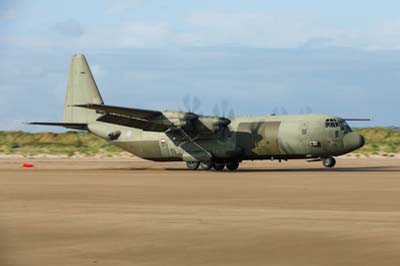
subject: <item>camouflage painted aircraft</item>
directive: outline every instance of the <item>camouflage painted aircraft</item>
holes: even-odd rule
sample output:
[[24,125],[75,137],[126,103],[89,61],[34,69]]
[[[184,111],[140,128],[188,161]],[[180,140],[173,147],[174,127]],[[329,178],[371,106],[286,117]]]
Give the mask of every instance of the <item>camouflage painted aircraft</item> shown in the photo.
[[261,116],[237,117],[211,116],[200,115],[193,112],[171,111],[158,111],[105,105],[96,84],[84,55],[76,54],[72,58],[69,68],[69,73],[63,122],[32,122],[33,125],[60,126],[72,129],[85,130],[110,142],[135,155],[145,159],[156,161],[185,161],[189,169],[213,169],[220,171],[226,168],[232,171],[237,169],[241,161],[248,160],[258,160],[267,159],[272,160],[305,159],[309,161],[321,161],[325,167],[333,167],[336,162],[334,156],[343,155],[364,146],[364,138],[351,130],[346,121],[355,119],[344,119],[336,116],[311,114],[301,115],[277,115],[273,114]]

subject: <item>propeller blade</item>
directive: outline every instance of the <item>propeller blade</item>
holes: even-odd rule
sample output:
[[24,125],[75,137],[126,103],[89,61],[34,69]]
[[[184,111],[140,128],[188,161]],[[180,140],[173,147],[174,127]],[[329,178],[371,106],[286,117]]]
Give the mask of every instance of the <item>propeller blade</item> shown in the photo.
[[192,106],[192,110],[190,111],[195,112],[196,112],[200,106],[201,104],[199,98],[196,96],[193,97]]
[[227,111],[229,104],[227,100],[222,100],[221,103],[221,114],[224,118],[227,114]]
[[227,100],[223,100],[219,103],[221,104],[215,104],[213,108],[213,115],[220,117],[225,117],[223,118],[230,117],[234,117],[235,114],[233,108],[231,108],[229,103]]
[[185,109],[187,112],[191,112],[190,99],[190,95],[185,95],[182,99],[183,104]]
[[227,117],[231,118],[235,116],[235,114],[233,108],[231,108],[229,112]]
[[187,112],[192,113],[197,112],[199,108],[201,105],[200,99],[196,96],[185,95],[182,99],[183,105],[186,113]]
[[218,117],[221,116],[220,110],[218,105],[216,103],[213,108],[213,115],[218,116]]

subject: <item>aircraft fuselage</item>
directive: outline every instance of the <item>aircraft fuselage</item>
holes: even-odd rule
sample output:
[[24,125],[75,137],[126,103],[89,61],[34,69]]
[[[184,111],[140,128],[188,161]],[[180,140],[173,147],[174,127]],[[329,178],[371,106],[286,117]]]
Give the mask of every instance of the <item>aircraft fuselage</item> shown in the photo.
[[[87,126],[89,131],[96,135],[105,139],[127,151],[139,157],[156,161],[180,161],[201,160],[203,151],[209,152],[214,162],[228,162],[234,160],[281,159],[304,158],[308,159],[317,158],[324,158],[346,154],[365,145],[362,136],[352,131],[348,125],[341,119],[334,116],[309,114],[311,115],[270,115],[255,117],[242,117],[232,118],[227,131],[213,136],[193,136],[201,148],[198,152],[196,147],[182,145],[182,140],[176,140],[168,134],[163,132],[153,132],[95,121]],[[119,132],[120,136],[114,140],[110,140],[110,132]]]

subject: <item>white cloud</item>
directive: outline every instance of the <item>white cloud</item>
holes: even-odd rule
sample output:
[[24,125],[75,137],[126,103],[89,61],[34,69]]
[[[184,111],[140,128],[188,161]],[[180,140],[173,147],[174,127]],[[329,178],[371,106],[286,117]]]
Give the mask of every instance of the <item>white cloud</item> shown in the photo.
[[165,46],[171,42],[173,34],[170,29],[167,23],[157,23],[149,24],[151,23],[130,22],[120,27],[103,29],[91,32],[89,31],[82,37],[81,46],[87,48],[102,48],[106,49],[123,48],[149,48]]
[[93,75],[94,79],[98,79],[102,78],[105,73],[105,70],[101,66],[97,64],[94,64],[90,66],[91,71]]
[[120,44],[123,47],[134,47],[159,46],[163,42],[168,41],[168,37],[172,35],[167,23],[148,24],[140,23],[129,23],[119,32]]
[[16,89],[14,85],[8,84],[0,84],[0,92],[2,92],[2,93],[14,91]]
[[139,7],[143,4],[143,1],[141,0],[132,0],[128,1],[121,1],[114,3],[107,9],[107,13],[110,14],[114,14],[123,13]]
[[[131,48],[158,48],[170,46],[223,46],[230,45],[242,47],[281,48],[319,48],[339,46],[367,49],[400,49],[400,21],[380,21],[368,27],[346,27],[330,23],[326,24],[326,19],[322,17],[294,17],[272,15],[265,13],[250,13],[204,12],[195,12],[179,23],[187,23],[184,30],[166,21],[154,21],[150,22],[136,21],[124,21],[117,25],[88,28],[84,31],[79,22],[70,20],[58,23],[54,27],[58,35],[42,32],[22,35],[7,36],[7,43],[20,47],[42,49],[55,48],[62,48],[70,50],[108,49]],[[125,2],[115,4],[114,11],[125,12]],[[130,9],[141,1],[134,1],[133,3],[128,2]],[[78,38],[69,38],[73,36]]]
[[54,31],[55,31],[60,34],[75,37],[79,37],[83,35],[84,34],[84,30],[80,22],[72,19],[70,19],[56,23],[53,27]]
[[307,46],[307,47],[338,46],[368,49],[400,49],[400,20],[382,21],[376,22],[373,27],[367,26],[359,28],[355,27],[351,22],[348,27],[339,26],[334,23],[325,24],[327,18],[319,17],[307,17],[279,16],[262,13],[240,13],[208,12],[192,13],[188,21],[195,27],[189,34],[181,35],[183,42],[194,43],[204,45],[235,44],[244,46],[248,46],[268,48],[291,48]]
[[188,21],[196,28],[191,38],[193,40],[197,39],[197,43],[206,45],[213,44],[237,44],[249,46],[255,46],[269,48],[285,48],[296,47],[307,40],[309,36],[313,34],[312,25],[313,21],[309,19],[291,17],[290,19],[258,13],[226,13],[202,12],[192,14]]
[[[176,34],[172,31],[167,23],[152,23],[130,22],[118,27],[89,29],[84,32],[78,27],[60,27],[60,25],[53,29],[58,33],[57,35],[46,32],[32,34],[16,35],[9,35],[0,37],[1,42],[5,45],[17,48],[23,48],[31,50],[63,49],[72,50],[107,49],[132,48],[153,48],[164,47],[172,43],[176,43],[175,38]],[[73,36],[77,38],[71,38]]]
[[0,10],[0,19],[9,20],[16,18],[16,16],[17,14],[15,9],[11,8],[7,8],[3,10]]

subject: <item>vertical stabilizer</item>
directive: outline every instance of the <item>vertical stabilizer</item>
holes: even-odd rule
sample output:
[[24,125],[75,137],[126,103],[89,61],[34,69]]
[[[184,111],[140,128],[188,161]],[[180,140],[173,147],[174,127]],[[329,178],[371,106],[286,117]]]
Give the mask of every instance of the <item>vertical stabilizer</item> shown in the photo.
[[69,67],[69,72],[68,76],[67,89],[64,112],[64,122],[71,123],[89,123],[97,119],[99,115],[97,114],[95,110],[90,110],[77,107],[73,105],[94,103],[95,104],[103,104],[103,101],[85,57],[83,54],[75,54],[72,58]]

